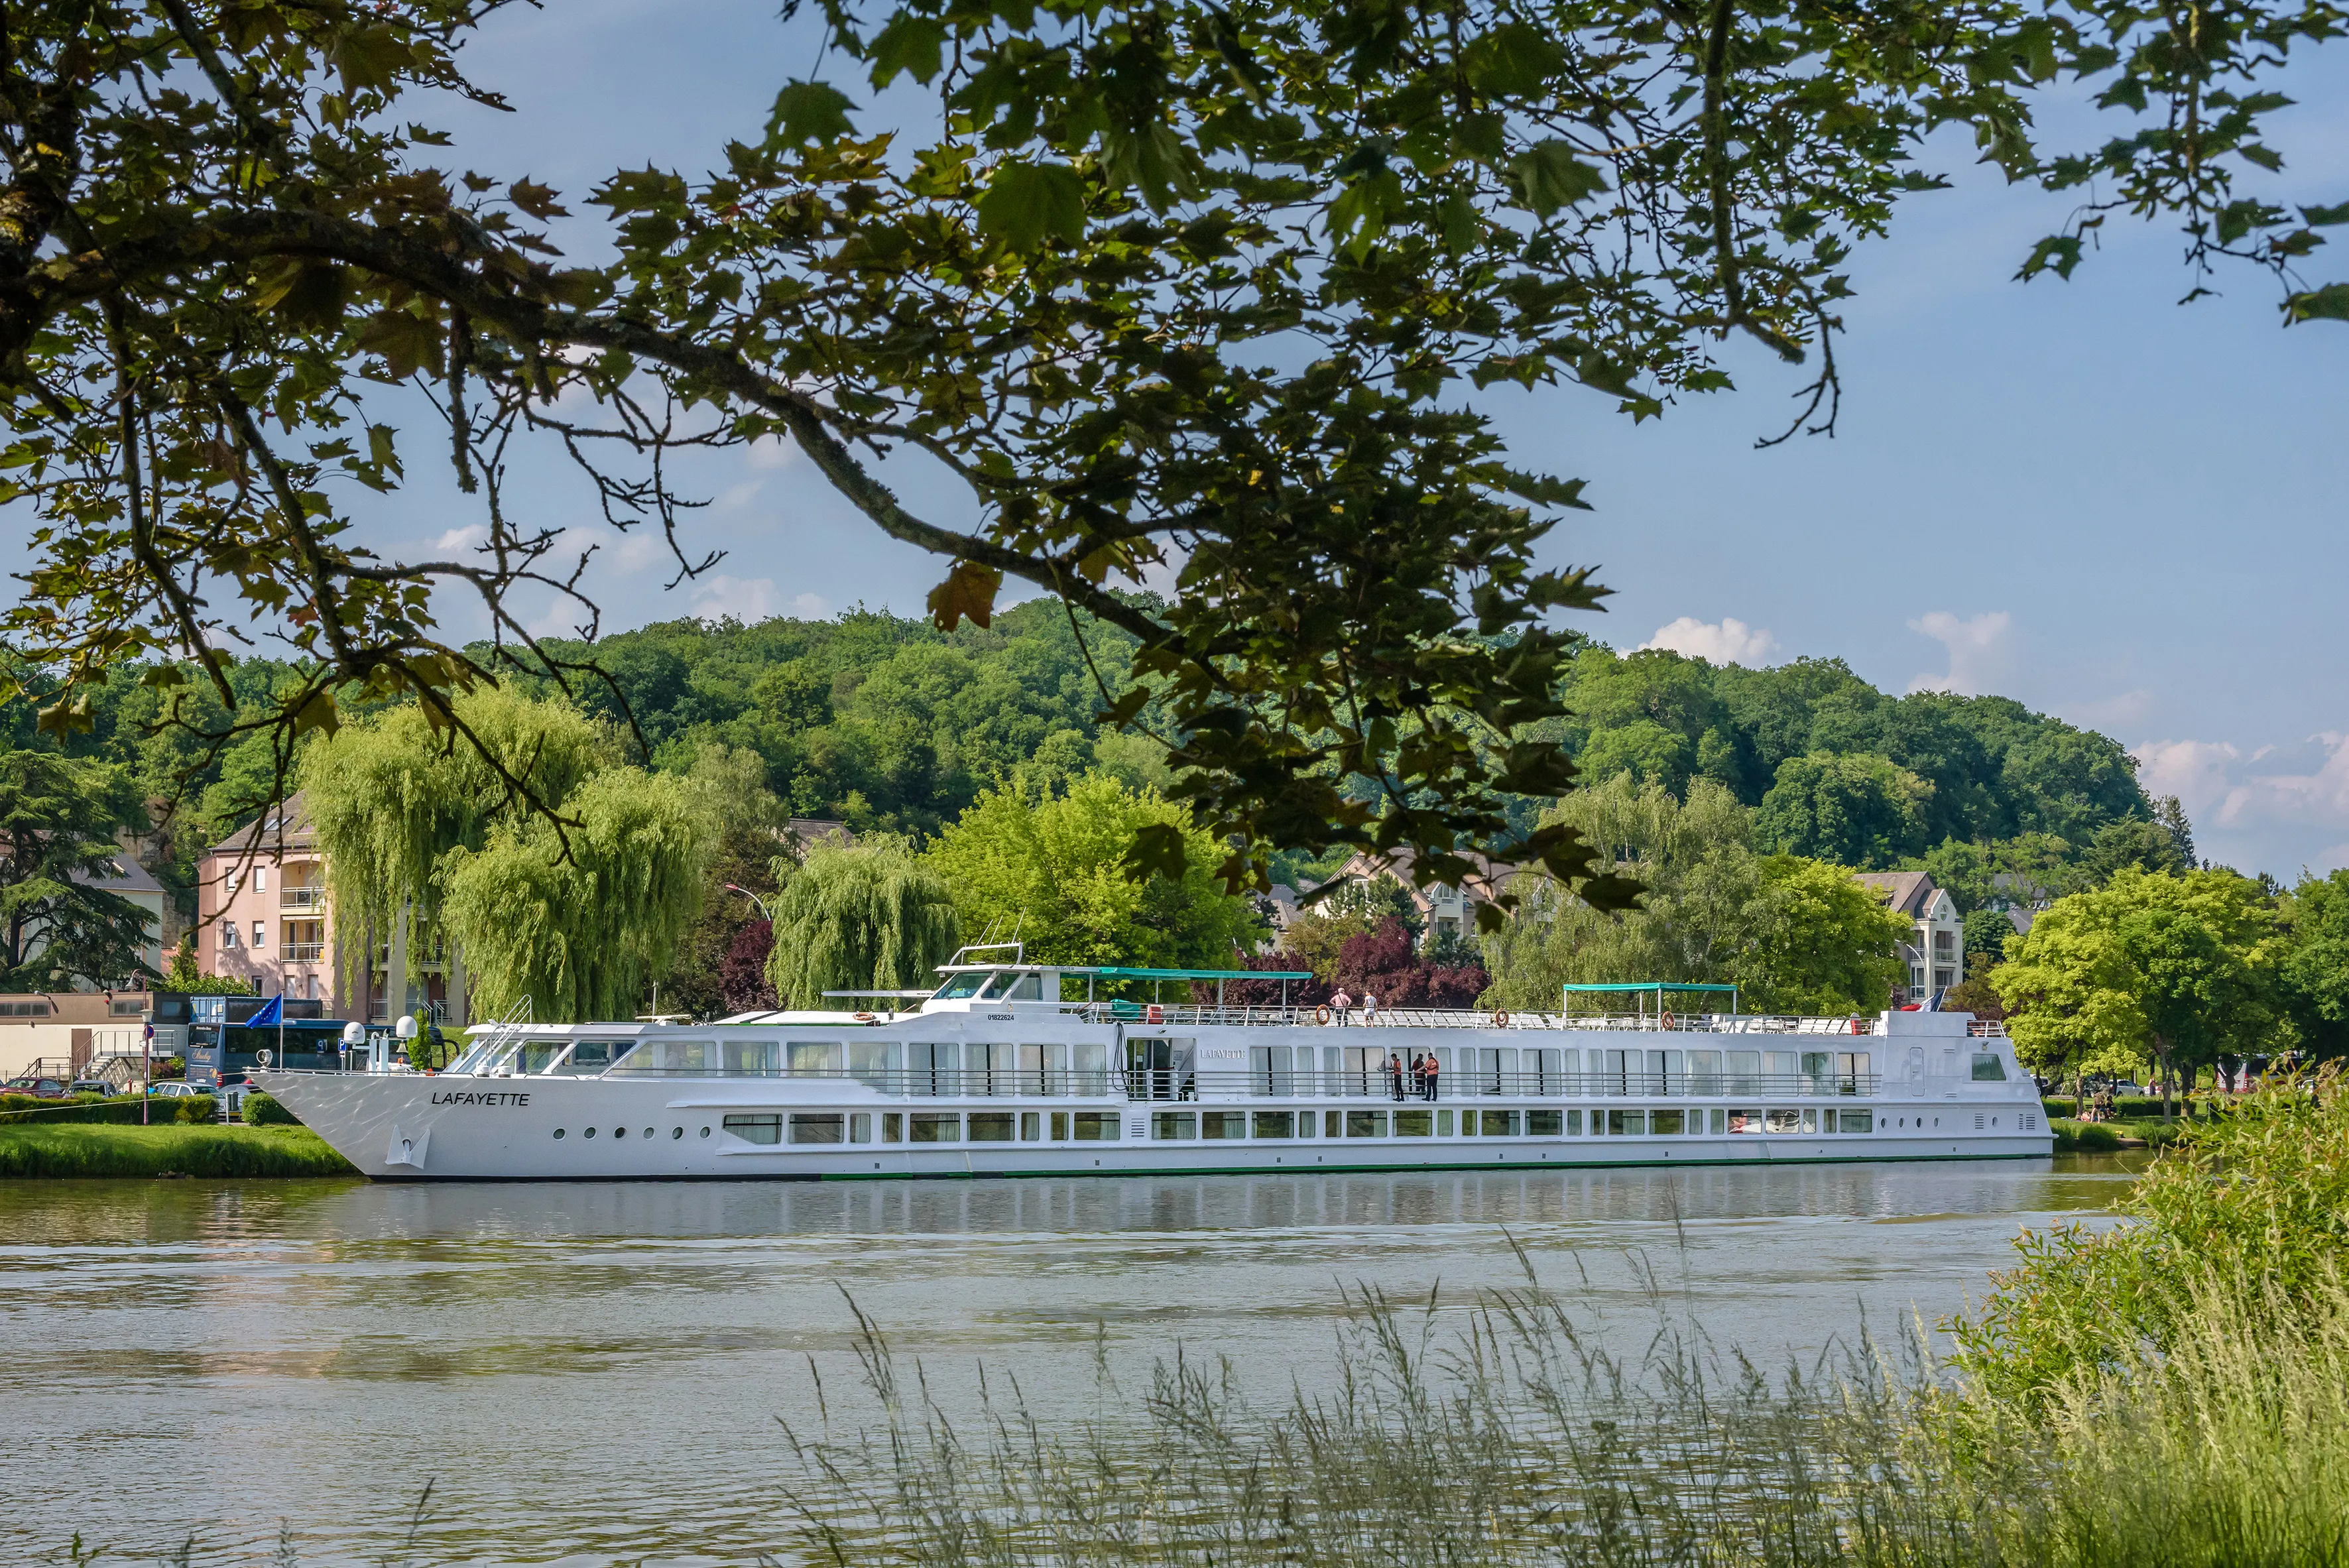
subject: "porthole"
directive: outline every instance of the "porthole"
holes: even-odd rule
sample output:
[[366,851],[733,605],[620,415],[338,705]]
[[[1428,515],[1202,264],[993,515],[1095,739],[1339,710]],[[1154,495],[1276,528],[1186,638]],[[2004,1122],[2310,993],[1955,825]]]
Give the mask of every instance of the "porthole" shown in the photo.
[[592,1127],[584,1130],[584,1137],[591,1140],[596,1136],[596,1130]]
[[643,1136],[647,1139],[655,1138],[657,1130],[649,1127],[644,1130]]
[[677,1140],[681,1139],[683,1135],[683,1130],[681,1126],[672,1128],[672,1139]]
[[554,1130],[553,1136],[555,1140],[563,1140],[565,1136],[565,1130],[560,1128]]
[[699,1130],[699,1136],[703,1139],[708,1139],[711,1134],[711,1128],[704,1124]]
[[624,1127],[615,1128],[613,1136],[616,1139],[624,1139],[627,1133],[627,1130]]

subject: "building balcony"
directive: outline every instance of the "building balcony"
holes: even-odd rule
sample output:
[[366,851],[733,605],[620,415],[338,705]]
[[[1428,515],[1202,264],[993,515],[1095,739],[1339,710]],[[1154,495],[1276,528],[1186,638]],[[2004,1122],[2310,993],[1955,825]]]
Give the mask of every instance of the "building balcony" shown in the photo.
[[289,963],[313,963],[320,961],[324,955],[324,943],[289,943],[282,945],[280,951],[281,960]]
[[281,910],[295,911],[314,911],[323,909],[326,903],[326,890],[319,886],[289,885],[281,887],[279,903]]

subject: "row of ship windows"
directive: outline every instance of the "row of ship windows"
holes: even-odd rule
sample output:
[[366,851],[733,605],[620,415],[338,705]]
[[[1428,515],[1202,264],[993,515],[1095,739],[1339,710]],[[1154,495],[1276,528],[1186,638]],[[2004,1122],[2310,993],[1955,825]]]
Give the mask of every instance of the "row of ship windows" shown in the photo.
[[[1448,1137],[1602,1137],[1772,1134],[1846,1135],[1940,1128],[1941,1116],[1884,1115],[1869,1110],[1797,1109],[1616,1109],[1584,1110],[1578,1108],[1542,1109],[1156,1111],[1148,1116],[1149,1137],[1163,1141],[1268,1140],[1411,1138]],[[1054,1111],[727,1114],[722,1122],[727,1133],[753,1145],[872,1143],[877,1128],[880,1143],[926,1143],[1119,1140],[1124,1127],[1118,1112]],[[1998,1117],[1976,1114],[1975,1130],[1995,1129]]]

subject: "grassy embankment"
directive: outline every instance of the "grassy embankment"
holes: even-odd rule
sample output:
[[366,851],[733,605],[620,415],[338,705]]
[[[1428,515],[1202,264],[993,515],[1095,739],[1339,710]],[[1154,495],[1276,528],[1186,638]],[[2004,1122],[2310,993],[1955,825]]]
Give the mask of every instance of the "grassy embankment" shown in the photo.
[[355,1174],[354,1168],[316,1134],[302,1127],[163,1123],[151,1126],[24,1121],[0,1124],[0,1179],[207,1177],[315,1177]]
[[2349,1564],[2349,1093],[2333,1078],[2319,1099],[2280,1088],[2182,1134],[2122,1205],[2133,1223],[2029,1238],[1979,1312],[1949,1324],[1957,1352],[1940,1357],[1915,1336],[1888,1349],[1856,1335],[1837,1357],[1773,1374],[1674,1319],[1669,1280],[1661,1282],[1651,1349],[1629,1365],[1602,1351],[1575,1293],[1524,1284],[1466,1311],[1359,1296],[1326,1376],[1309,1368],[1259,1406],[1222,1361],[1176,1355],[1141,1387],[1103,1357],[1104,1409],[1147,1411],[1073,1423],[1030,1413],[1010,1379],[990,1380],[989,1419],[948,1424],[872,1324],[863,1323],[864,1417],[835,1389],[819,1426],[792,1433],[795,1473],[783,1478],[800,1556],[837,1563],[1349,1565],[1361,1563],[1960,1568]]

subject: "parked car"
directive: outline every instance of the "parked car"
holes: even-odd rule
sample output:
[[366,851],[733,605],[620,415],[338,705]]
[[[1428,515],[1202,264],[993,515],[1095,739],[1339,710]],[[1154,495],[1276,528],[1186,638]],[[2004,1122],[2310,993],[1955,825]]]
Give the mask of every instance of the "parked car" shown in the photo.
[[95,1094],[111,1098],[121,1091],[109,1080],[101,1078],[80,1078],[73,1081],[69,1092],[74,1095]]
[[172,1099],[186,1099],[198,1098],[208,1092],[202,1088],[181,1080],[168,1080],[155,1083],[150,1086],[150,1095],[155,1098]]
[[51,1078],[27,1078],[13,1081],[2,1086],[7,1093],[46,1099],[67,1099],[69,1091],[67,1080]]

